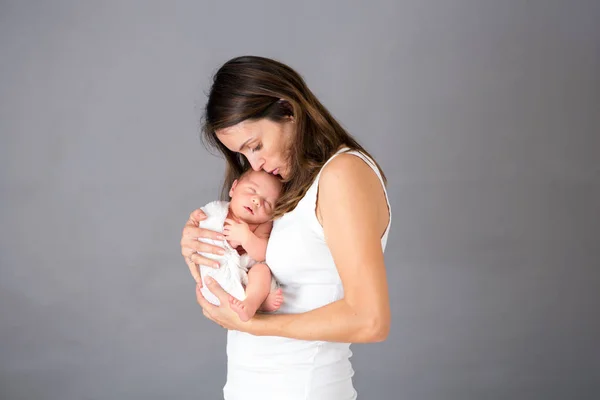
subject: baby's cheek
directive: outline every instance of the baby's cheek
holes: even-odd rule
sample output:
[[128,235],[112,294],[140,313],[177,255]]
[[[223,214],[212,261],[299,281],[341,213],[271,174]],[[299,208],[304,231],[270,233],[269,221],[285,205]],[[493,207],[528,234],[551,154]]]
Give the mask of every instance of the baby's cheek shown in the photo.
[[263,210],[261,212],[261,220],[266,221],[270,219],[269,213],[268,213]]

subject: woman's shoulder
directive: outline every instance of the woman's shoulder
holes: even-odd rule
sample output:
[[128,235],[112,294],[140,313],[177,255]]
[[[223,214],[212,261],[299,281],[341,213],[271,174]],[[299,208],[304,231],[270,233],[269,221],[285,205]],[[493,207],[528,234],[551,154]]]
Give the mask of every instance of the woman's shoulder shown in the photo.
[[383,180],[376,171],[376,167],[369,163],[370,158],[356,155],[361,153],[341,153],[333,159],[323,168],[318,188],[317,217],[322,224],[323,210],[332,210],[347,215],[355,214],[370,209],[376,210],[376,219],[381,226],[381,231],[384,232],[390,221],[391,212]]
[[368,162],[365,156],[361,157],[362,153],[352,151],[339,154],[330,160],[323,168],[320,173],[319,186],[328,185],[338,185],[357,184],[357,185],[377,183],[380,179],[372,166]]

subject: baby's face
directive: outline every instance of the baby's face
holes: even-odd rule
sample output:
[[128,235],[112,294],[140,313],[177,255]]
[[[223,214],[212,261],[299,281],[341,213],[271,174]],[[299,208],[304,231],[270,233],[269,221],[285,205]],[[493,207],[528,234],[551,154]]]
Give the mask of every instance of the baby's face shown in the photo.
[[281,193],[282,185],[278,178],[264,171],[251,171],[245,175],[239,180],[235,181],[230,191],[231,202],[230,204],[233,214],[245,222],[252,224],[259,224],[267,222],[271,220],[275,204]]

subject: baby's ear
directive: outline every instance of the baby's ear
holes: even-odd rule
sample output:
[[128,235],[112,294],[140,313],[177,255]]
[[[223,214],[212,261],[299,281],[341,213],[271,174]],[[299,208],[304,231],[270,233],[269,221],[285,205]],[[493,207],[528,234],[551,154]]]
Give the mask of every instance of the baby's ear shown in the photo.
[[237,178],[232,184],[231,188],[229,192],[229,197],[232,197],[233,195],[233,193],[238,183],[238,182]]

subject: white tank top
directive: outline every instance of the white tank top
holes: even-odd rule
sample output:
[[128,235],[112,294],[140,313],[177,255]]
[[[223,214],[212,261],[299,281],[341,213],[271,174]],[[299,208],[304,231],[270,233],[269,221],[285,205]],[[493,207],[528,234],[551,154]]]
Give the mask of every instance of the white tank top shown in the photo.
[[[348,343],[297,340],[283,337],[264,336],[260,337],[237,331],[229,331],[227,346],[228,365],[227,380],[224,390],[225,400],[344,400],[357,399],[352,383],[353,370],[349,359],[352,354]],[[323,229],[316,216],[316,203],[320,172],[309,189],[294,210],[275,220],[267,248],[266,261],[283,291],[284,302],[278,313],[300,313],[312,310],[343,298],[343,287],[333,259],[325,241]],[[345,148],[339,151],[327,161],[325,165],[340,153],[352,154],[364,160],[375,172],[383,184],[382,178],[374,162],[362,153]],[[386,199],[390,213],[390,220],[381,240],[382,249],[385,249],[391,222],[391,211],[386,191]]]

